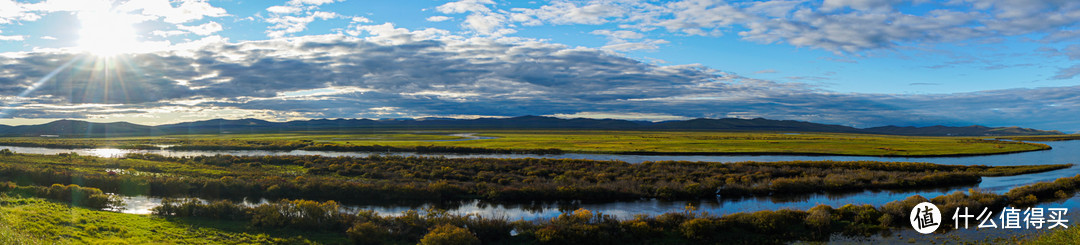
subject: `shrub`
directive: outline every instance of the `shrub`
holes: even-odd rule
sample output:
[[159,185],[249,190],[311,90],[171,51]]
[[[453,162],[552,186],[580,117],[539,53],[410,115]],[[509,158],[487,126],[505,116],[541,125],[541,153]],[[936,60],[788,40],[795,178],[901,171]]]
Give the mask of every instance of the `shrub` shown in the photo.
[[679,226],[679,231],[685,238],[696,240],[705,240],[711,238],[717,231],[719,227],[717,222],[713,219],[701,218],[695,218],[685,222]]
[[833,209],[829,205],[820,204],[808,210],[808,214],[805,220],[806,224],[810,227],[816,228],[820,231],[825,231],[829,229],[831,225],[832,219],[832,215]]
[[362,223],[357,223],[346,231],[347,236],[356,244],[383,244],[390,240],[390,233],[384,228],[382,228],[371,222],[364,222]]
[[436,227],[432,230],[420,240],[420,244],[429,245],[475,245],[480,244],[480,240],[467,229],[451,225],[445,225],[445,224]]
[[[920,203],[925,202],[929,202],[929,200],[920,195],[914,195],[902,200],[887,203],[880,208],[883,215],[881,222],[882,226],[898,225],[902,226],[908,224],[906,221],[912,209]],[[945,215],[945,210],[941,210],[943,215]]]

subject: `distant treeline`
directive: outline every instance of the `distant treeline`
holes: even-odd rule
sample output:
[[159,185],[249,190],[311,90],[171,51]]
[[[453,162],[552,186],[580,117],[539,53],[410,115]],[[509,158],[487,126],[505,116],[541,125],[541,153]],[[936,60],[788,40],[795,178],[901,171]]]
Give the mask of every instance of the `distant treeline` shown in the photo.
[[[869,205],[847,205],[837,208],[825,205],[819,205],[808,210],[789,210],[763,211],[716,216],[693,212],[694,208],[688,205],[686,212],[673,212],[655,216],[637,216],[633,219],[621,221],[612,216],[581,209],[538,222],[516,221],[469,215],[454,215],[438,210],[428,210],[423,214],[415,210],[406,211],[398,216],[380,216],[369,210],[361,211],[357,214],[342,214],[337,203],[300,200],[286,200],[250,207],[226,201],[206,203],[190,200],[167,200],[153,211],[155,215],[175,217],[196,217],[243,221],[257,227],[280,227],[300,229],[334,230],[345,233],[357,244],[415,244],[501,244],[505,243],[580,244],[707,243],[783,244],[798,241],[828,241],[832,234],[839,233],[849,236],[867,236],[891,232],[890,227],[909,227],[910,210],[923,201],[935,203],[945,217],[958,207],[967,207],[971,210],[981,210],[985,207],[997,210],[1006,206],[1021,208],[1043,202],[1073,197],[1080,186],[1080,175],[1014,188],[1004,195],[971,190],[967,193],[958,192],[929,199],[917,195],[877,207]],[[955,229],[952,222],[941,222],[943,230]]]
[[862,161],[854,162],[819,161],[715,163],[705,162],[651,162],[632,164],[623,162],[568,159],[517,159],[378,156],[361,157],[279,156],[241,157],[229,156],[167,157],[149,154],[131,154],[125,159],[111,159],[64,154],[53,156],[13,155],[0,158],[0,178],[26,185],[76,184],[128,195],[147,195],[171,197],[190,196],[210,198],[251,198],[329,200],[354,204],[419,203],[470,200],[475,199],[504,202],[558,201],[562,200],[607,201],[653,198],[672,200],[695,200],[725,196],[746,196],[865,190],[873,189],[929,188],[979,183],[981,176],[997,176],[1030,173],[1066,168],[1072,165],[1001,166],[968,166],[915,163]]

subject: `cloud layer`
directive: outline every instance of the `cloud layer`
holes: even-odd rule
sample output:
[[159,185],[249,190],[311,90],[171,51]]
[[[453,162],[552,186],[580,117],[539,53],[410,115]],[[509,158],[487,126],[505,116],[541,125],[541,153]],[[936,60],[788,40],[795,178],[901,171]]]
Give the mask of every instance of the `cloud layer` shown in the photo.
[[[231,16],[242,11],[226,10],[223,4],[202,0],[67,0],[25,1],[0,0],[0,28],[35,21],[62,12],[108,11],[124,15],[126,21],[157,27],[144,35],[154,42],[154,50],[111,59],[93,57],[64,50],[44,49],[0,55],[0,118],[107,118],[156,124],[199,119],[253,117],[275,120],[317,118],[394,117],[457,117],[546,115],[660,120],[701,117],[760,117],[833,123],[863,127],[889,125],[1009,125],[1078,131],[1077,108],[1080,86],[998,90],[951,94],[869,94],[832,92],[807,84],[763,80],[756,77],[775,77],[789,81],[824,82],[830,75],[792,74],[769,67],[756,68],[757,74],[745,76],[702,65],[658,65],[633,59],[617,52],[662,49],[688,37],[725,37],[745,41],[826,50],[836,55],[828,59],[852,62],[880,51],[921,49],[935,51],[934,44],[961,45],[1016,39],[1037,48],[1039,57],[1069,62],[1044,76],[1061,81],[1080,75],[1080,47],[1070,43],[1080,38],[1080,2],[1056,0],[963,0],[941,1],[859,0],[787,0],[753,1],[695,0],[662,1],[614,0],[556,0],[517,5],[489,0],[466,0],[432,3],[426,15],[413,21],[460,29],[402,28],[391,22],[373,21],[378,15],[342,11],[340,0],[292,0],[275,6],[263,5],[248,16]],[[534,26],[572,26],[582,34],[600,37],[595,48],[574,47],[513,35]],[[987,63],[983,70],[1042,65],[1035,62],[1002,64],[989,61],[1001,57],[960,59],[924,67],[944,69],[963,63]],[[261,23],[252,33],[270,40],[234,42],[220,36],[241,23]],[[4,30],[0,34],[0,43],[59,39]],[[938,81],[904,83],[927,87],[944,85]],[[311,35],[309,27],[322,30],[329,35]]]
[[[797,46],[819,48],[837,52],[857,52],[880,49],[890,49],[923,42],[961,41],[995,37],[1039,34],[1045,42],[1080,38],[1080,2],[1055,0],[965,0],[945,1],[851,0],[827,0],[821,1],[797,0],[747,1],[704,0],[659,1],[605,0],[576,1],[553,0],[534,8],[518,8],[500,9],[493,0],[462,0],[447,3],[435,8],[440,13],[467,15],[462,27],[487,35],[501,35],[514,32],[517,25],[531,26],[544,24],[559,25],[579,24],[584,25],[617,24],[626,31],[651,31],[658,28],[676,34],[710,36],[736,34],[747,40],[768,43],[785,43]],[[593,33],[606,36],[609,32]]]
[[[115,118],[159,123],[217,117],[256,117],[274,120],[311,118],[402,117],[448,116],[457,117],[540,115],[634,118],[661,120],[668,118],[723,117],[759,117],[833,123],[863,127],[887,125],[975,124],[1006,125],[1072,130],[1080,121],[1067,115],[1080,115],[1080,88],[1017,89],[941,95],[906,95],[835,93],[796,83],[781,83],[745,77],[697,65],[652,65],[599,49],[575,48],[535,41],[506,42],[488,38],[463,38],[388,27],[367,38],[331,35],[237,43],[215,42],[201,48],[131,55],[107,64],[105,60],[63,52],[34,52],[0,58],[0,97],[4,97],[3,118]],[[54,78],[34,85],[54,70]],[[165,114],[189,114],[190,118],[169,117]],[[70,67],[55,70],[69,60],[75,60]]]

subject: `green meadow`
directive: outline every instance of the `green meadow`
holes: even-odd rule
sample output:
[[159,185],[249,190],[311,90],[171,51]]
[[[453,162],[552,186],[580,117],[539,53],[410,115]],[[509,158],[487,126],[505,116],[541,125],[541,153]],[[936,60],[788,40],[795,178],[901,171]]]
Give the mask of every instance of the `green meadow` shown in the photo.
[[193,218],[170,218],[146,215],[127,214],[76,207],[39,198],[5,197],[0,197],[0,243],[5,244],[271,244],[275,243],[300,244],[311,243],[332,244],[347,243],[347,238],[339,232],[329,233],[252,227],[242,222]]
[[[190,147],[195,150],[210,146],[214,149],[309,150],[344,149],[363,146],[380,146],[395,147],[408,152],[410,148],[430,146],[461,147],[473,149],[497,149],[513,151],[526,151],[542,149],[556,149],[564,152],[622,154],[806,154],[884,156],[940,156],[996,154],[1050,149],[1045,144],[991,140],[973,137],[936,137],[825,133],[700,132],[694,131],[582,131],[505,130],[501,131],[421,131],[338,132],[309,132],[265,134],[178,135],[174,136],[111,138],[0,138],[0,145],[12,145],[79,148],[114,147],[153,148],[161,145]],[[450,135],[468,133],[480,137],[494,137],[494,139],[476,139]]]

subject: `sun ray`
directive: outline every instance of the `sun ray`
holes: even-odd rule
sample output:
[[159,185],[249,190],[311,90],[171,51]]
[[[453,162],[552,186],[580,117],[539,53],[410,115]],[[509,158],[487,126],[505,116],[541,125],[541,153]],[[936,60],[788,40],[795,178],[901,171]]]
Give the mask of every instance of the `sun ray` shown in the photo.
[[[18,98],[23,98],[30,94],[38,88],[42,86],[47,82],[51,80],[56,76],[62,71],[66,69],[78,61],[81,57],[75,57],[70,60],[55,69],[43,77],[38,80],[25,90],[16,96]],[[8,113],[9,109],[4,108],[6,109],[0,110],[0,118],[5,117]],[[15,103],[9,104],[4,104],[4,107],[11,107],[17,105],[19,105]]]

